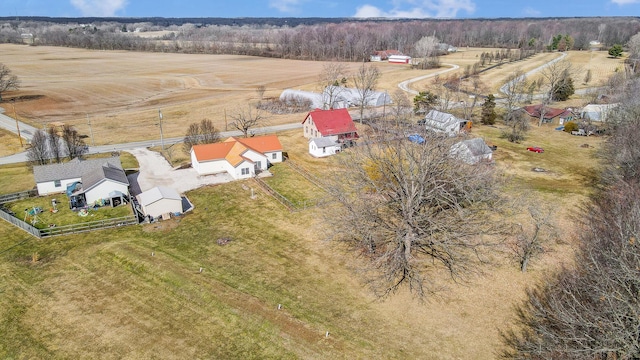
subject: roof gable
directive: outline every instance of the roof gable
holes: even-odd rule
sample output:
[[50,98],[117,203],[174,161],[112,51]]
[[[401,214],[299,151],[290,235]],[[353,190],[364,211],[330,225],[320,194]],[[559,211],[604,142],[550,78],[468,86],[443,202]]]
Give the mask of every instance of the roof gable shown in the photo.
[[138,195],[137,198],[141,205],[146,206],[150,204],[154,203],[162,199],[166,199],[177,200],[182,201],[181,196],[172,188],[167,187],[163,186],[157,186]]
[[209,144],[195,145],[191,148],[199,162],[218,160],[225,160],[235,167],[244,161],[252,161],[243,156],[248,150],[261,154],[278,151],[282,151],[282,146],[276,135],[270,135],[266,136],[260,136],[248,138],[240,138],[230,137],[222,142]]
[[311,118],[311,119],[322,136],[329,136],[350,133],[356,133],[357,130],[353,121],[347,109],[334,109],[326,110],[316,109],[316,110],[309,112],[303,123],[303,124]]
[[524,111],[531,116],[539,119],[544,111],[544,119],[552,119],[558,116],[567,116],[571,114],[571,110],[554,108],[549,107],[545,107],[541,104],[536,105],[523,106]]
[[121,183],[125,185],[129,185],[129,182],[123,169],[118,168],[110,166],[104,166],[94,171],[88,172],[82,175],[82,184],[83,192],[89,191],[92,188],[96,186],[106,180],[110,180],[112,181]]
[[65,163],[33,166],[34,180],[38,183],[47,182],[57,180],[71,179],[78,178],[82,178],[84,174],[100,170],[103,166],[107,166],[122,169],[122,166],[119,157],[111,157],[107,158],[102,158],[81,160],[77,158]]

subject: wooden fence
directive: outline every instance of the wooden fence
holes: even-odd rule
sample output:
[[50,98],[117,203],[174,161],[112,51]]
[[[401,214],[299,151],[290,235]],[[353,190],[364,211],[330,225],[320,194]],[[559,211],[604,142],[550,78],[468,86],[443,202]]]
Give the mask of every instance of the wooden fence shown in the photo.
[[0,204],[2,204],[13,201],[21,200],[23,199],[37,196],[38,194],[37,190],[27,190],[29,191],[24,191],[10,194],[0,195]]
[[40,238],[78,233],[130,225],[139,224],[138,218],[134,215],[116,218],[73,224],[42,229],[39,229],[21,220],[8,211],[3,204],[13,201],[38,196],[37,191],[32,190],[9,194],[0,196],[0,218],[23,230],[36,237]]
[[41,238],[46,237],[62,235],[92,231],[123,226],[138,224],[137,216],[131,215],[130,216],[87,222],[80,223],[41,229],[39,231]]

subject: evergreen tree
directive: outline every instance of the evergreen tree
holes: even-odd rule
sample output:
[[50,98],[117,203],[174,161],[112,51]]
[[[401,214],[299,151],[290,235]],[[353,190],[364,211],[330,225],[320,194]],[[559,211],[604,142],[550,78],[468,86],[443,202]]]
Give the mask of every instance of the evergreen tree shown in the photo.
[[495,124],[495,120],[497,116],[495,109],[496,105],[495,101],[495,97],[491,94],[489,94],[486,99],[482,106],[482,110],[481,123],[485,125],[491,125]]
[[609,49],[608,54],[613,57],[616,58],[622,56],[623,50],[622,46],[619,44],[615,44]]

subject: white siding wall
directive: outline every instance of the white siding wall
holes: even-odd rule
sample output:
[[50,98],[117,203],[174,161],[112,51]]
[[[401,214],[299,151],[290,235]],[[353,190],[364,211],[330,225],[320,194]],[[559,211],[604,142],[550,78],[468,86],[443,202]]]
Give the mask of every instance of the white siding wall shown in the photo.
[[90,205],[97,200],[102,199],[107,199],[110,193],[114,191],[119,191],[124,194],[128,194],[128,186],[126,185],[108,180],[106,180],[101,183],[87,192],[85,194],[87,204]]
[[325,157],[330,156],[336,154],[337,147],[336,146],[332,146],[324,147],[324,152],[322,147],[317,147],[314,142],[310,142],[309,145],[309,152],[312,156],[317,157]]
[[[235,168],[229,172],[234,179],[244,179],[253,177],[255,174],[254,168],[254,164],[250,162],[246,161],[244,161],[241,163]],[[248,169],[249,173],[244,175],[242,173],[242,169]]]
[[202,162],[201,163],[196,161],[197,165],[194,166],[194,162],[192,165],[199,175],[203,175],[227,172],[230,166],[226,160],[222,159],[223,160],[219,160]]
[[[269,163],[279,163],[283,161],[283,158],[282,151],[277,151],[275,152],[269,152],[265,153],[266,156]],[[275,159],[274,156],[273,156],[275,153]]]
[[181,200],[169,199],[161,199],[147,206],[143,206],[143,210],[146,215],[149,215],[155,218],[165,213],[182,213],[182,205]]
[[81,178],[74,178],[72,179],[67,179],[61,180],[61,187],[55,187],[54,182],[55,181],[41,183],[37,183],[37,187],[39,195],[45,195],[55,193],[61,193],[66,191],[67,185],[77,181],[81,181]]
[[252,151],[253,150],[249,150],[244,153],[243,152],[243,157],[249,159],[254,162],[260,162],[259,170],[266,170],[268,166],[267,160],[266,156],[260,153]]

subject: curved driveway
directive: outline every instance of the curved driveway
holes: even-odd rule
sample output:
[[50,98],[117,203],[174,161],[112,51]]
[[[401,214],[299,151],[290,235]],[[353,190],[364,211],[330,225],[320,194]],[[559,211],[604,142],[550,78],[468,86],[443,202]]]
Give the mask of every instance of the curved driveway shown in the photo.
[[419,95],[419,91],[413,90],[408,87],[411,83],[419,81],[425,79],[433,77],[452,71],[459,69],[458,65],[446,63],[441,64],[443,65],[452,67],[451,68],[434,73],[414,78],[404,81],[398,84],[398,87],[404,91],[408,92],[415,95]]
[[208,185],[219,184],[233,181],[232,177],[226,173],[213,175],[199,175],[193,168],[181,169],[174,169],[170,165],[158,152],[148,150],[147,148],[136,148],[127,151],[137,158],[139,165],[139,172],[128,176],[131,186],[131,191],[133,195],[150,189],[156,186],[166,186],[174,189],[179,193],[184,193],[202,186]]

